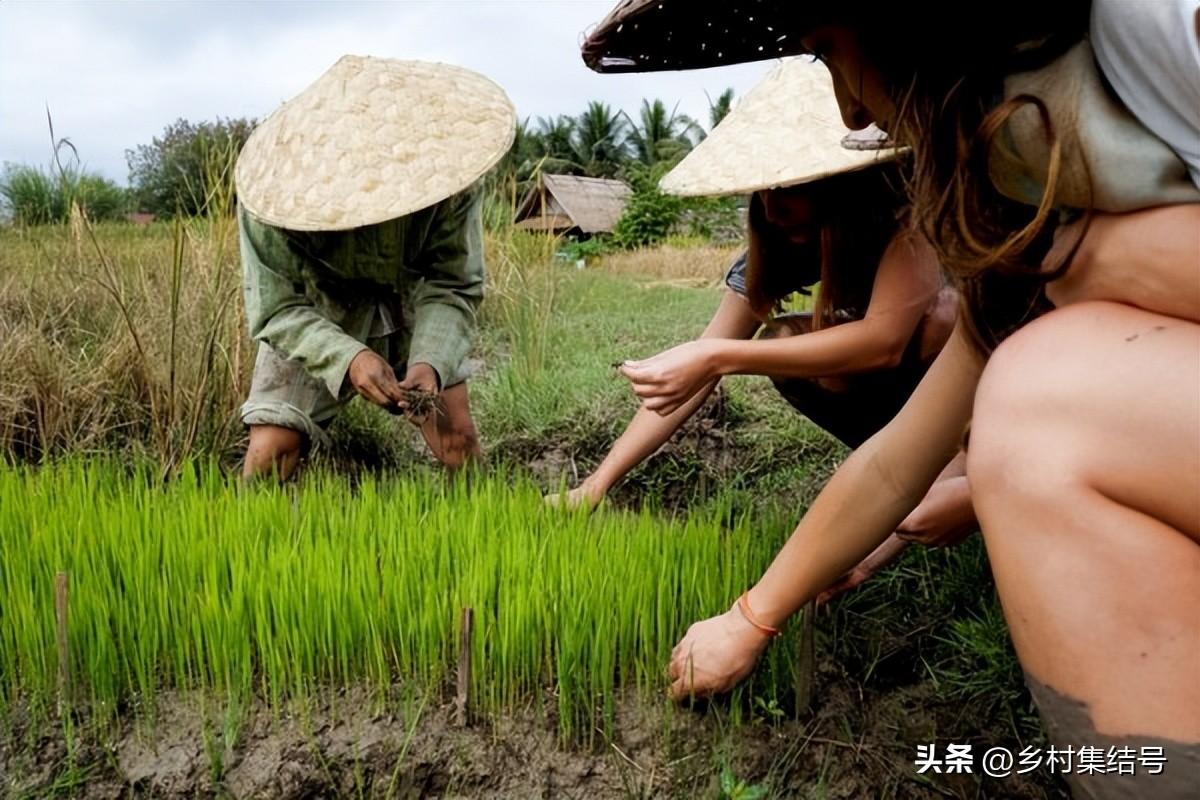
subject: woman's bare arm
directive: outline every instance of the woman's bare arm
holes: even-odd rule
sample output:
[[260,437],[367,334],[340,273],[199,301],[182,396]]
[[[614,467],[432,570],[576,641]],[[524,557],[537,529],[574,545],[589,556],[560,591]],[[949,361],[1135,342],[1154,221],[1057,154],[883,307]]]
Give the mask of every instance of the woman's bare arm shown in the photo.
[[771,624],[780,623],[872,551],[889,536],[922,499],[940,472],[956,456],[971,413],[975,388],[983,365],[960,325],[915,392],[893,421],[851,454],[813,504],[783,549],[749,594],[753,610]]
[[722,341],[715,357],[715,371],[719,374],[746,374],[765,375],[775,378],[800,378],[845,375],[895,367],[899,364],[919,324],[943,285],[936,256],[925,241],[901,234],[891,242],[882,257],[873,286],[870,302],[863,318],[798,336],[767,340],[741,341]]
[[[955,456],[971,412],[982,363],[960,324],[920,385],[895,419],[851,455],[824,489],[758,583],[748,593],[749,606],[759,620],[775,627],[881,544],[920,501],[942,469]],[[726,691],[749,673],[767,640],[749,623],[735,604],[727,613],[693,625],[671,655],[672,693],[677,697]]]
[[[702,404],[717,385],[714,379],[670,415],[663,416],[641,407],[595,471],[585,479],[569,498],[571,502],[586,502],[591,505],[599,503],[608,490],[640,463],[655,453]],[[700,338],[747,338],[753,335],[761,325],[761,321],[753,312],[745,299],[728,289],[723,295],[720,305]]]
[[929,310],[942,287],[941,273],[932,250],[925,242],[902,235],[895,238],[886,251],[878,269],[870,303],[864,319],[805,334],[773,340],[746,341],[714,337],[685,343],[645,360],[627,362],[621,369],[647,408],[665,416],[671,414],[714,378],[727,374],[756,374],[779,378],[833,376],[885,368],[898,363],[925,313]]

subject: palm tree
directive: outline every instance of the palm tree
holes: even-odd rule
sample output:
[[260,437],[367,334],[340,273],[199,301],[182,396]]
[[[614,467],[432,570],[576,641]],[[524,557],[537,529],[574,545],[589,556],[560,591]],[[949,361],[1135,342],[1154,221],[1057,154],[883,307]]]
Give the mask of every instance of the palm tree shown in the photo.
[[644,99],[639,113],[640,123],[629,122],[628,141],[636,158],[644,164],[653,165],[666,161],[677,160],[693,148],[703,130],[691,118],[677,111],[677,107],[668,113],[662,100],[657,99],[652,102]]
[[539,117],[537,130],[534,135],[537,143],[536,152],[541,162],[541,169],[546,172],[576,174],[583,171],[583,165],[579,162],[574,143],[575,120],[567,115],[560,114],[555,117]]
[[495,172],[511,176],[518,181],[522,181],[528,178],[536,163],[541,158],[542,146],[538,133],[529,125],[529,118],[516,120],[513,144]]
[[626,121],[619,112],[614,112],[605,102],[591,101],[586,110],[575,119],[573,143],[577,161],[584,166],[585,174],[598,177],[609,177],[614,176],[628,155],[625,139]]
[[709,131],[716,127],[728,114],[732,109],[734,97],[734,88],[727,88],[717,99],[715,102],[709,97]]

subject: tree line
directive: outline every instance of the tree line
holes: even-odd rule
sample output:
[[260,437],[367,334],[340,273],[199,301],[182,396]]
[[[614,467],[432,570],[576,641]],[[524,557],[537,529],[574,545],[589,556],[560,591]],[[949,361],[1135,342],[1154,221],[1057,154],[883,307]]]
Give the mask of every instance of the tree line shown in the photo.
[[514,142],[507,165],[519,180],[527,180],[537,168],[546,172],[584,175],[592,177],[615,177],[632,167],[652,168],[662,164],[674,164],[690,151],[731,110],[734,94],[732,89],[728,89],[714,101],[710,99],[708,130],[697,121],[675,109],[669,110],[661,99],[643,100],[636,119],[600,101],[592,101],[577,117],[563,114],[553,117],[538,117],[534,123],[527,119],[519,121]]
[[[135,211],[163,217],[204,215],[219,183],[231,181],[235,158],[257,122],[247,118],[224,118],[196,123],[181,118],[166,126],[160,135],[125,152],[130,181],[127,188],[83,167],[68,140],[58,142],[53,162],[47,167],[6,162],[0,176],[0,214],[26,225],[62,222],[68,218],[74,205],[82,207],[92,220],[120,219]],[[519,119],[513,146],[494,174],[492,187],[509,186],[521,191],[540,171],[600,177],[620,177],[640,183],[643,173],[661,174],[694,147],[727,114],[733,103],[732,88],[710,101],[707,130],[699,121],[668,107],[661,99],[643,100],[635,118],[600,101],[589,102],[581,114]]]

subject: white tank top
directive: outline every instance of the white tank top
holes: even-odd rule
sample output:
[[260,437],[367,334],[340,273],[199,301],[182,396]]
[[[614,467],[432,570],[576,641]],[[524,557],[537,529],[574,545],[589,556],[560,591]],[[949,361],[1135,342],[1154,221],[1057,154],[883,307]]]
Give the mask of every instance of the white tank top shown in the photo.
[[1200,188],[1200,33],[1197,29],[1197,16],[1200,0],[1093,0],[1091,23],[1091,41],[1096,58],[1103,73],[1119,97],[1144,126],[1169,145],[1187,165],[1193,182]]

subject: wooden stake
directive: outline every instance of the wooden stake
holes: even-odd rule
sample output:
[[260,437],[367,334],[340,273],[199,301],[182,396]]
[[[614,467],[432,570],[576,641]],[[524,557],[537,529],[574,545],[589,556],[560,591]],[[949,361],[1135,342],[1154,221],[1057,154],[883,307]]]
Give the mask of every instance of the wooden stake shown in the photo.
[[56,574],[55,583],[56,625],[56,634],[58,658],[58,705],[60,715],[70,707],[71,697],[70,659],[68,637],[69,590],[67,573],[61,571]]
[[469,721],[469,694],[471,675],[471,646],[473,627],[473,610],[470,606],[462,609],[460,636],[460,646],[457,677],[457,688],[455,704],[455,724],[460,727],[466,726]]
[[810,601],[802,610],[801,630],[798,645],[795,687],[796,706],[795,713],[797,718],[809,713],[812,703],[815,679],[815,622],[816,606],[815,601]]

